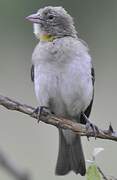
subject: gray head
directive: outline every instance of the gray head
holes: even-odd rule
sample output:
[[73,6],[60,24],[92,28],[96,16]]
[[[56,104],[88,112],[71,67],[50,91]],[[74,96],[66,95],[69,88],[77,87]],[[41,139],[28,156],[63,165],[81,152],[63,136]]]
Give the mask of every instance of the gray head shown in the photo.
[[34,23],[35,31],[34,29],[35,33],[36,33],[40,35],[44,33],[45,33],[52,36],[59,37],[69,36],[76,37],[76,33],[77,34],[75,29],[74,22],[72,18],[67,12],[64,8],[60,7],[56,7],[48,6],[49,7],[45,7],[38,10],[36,14],[33,14],[25,18]]

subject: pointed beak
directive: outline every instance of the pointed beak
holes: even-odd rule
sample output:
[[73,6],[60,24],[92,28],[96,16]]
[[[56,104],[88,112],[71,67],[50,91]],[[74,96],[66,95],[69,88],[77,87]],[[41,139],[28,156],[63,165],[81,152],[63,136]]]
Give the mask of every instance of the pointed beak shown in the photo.
[[33,14],[26,17],[24,18],[27,20],[34,23],[39,23],[40,21],[39,14],[35,13],[37,14]]

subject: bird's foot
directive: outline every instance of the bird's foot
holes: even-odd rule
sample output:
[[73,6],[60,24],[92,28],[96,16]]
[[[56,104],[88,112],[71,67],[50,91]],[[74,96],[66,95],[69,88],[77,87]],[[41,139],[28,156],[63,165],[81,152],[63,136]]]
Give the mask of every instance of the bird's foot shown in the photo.
[[[94,136],[96,140],[96,136],[99,134],[99,130],[97,126],[91,122],[89,120],[85,114],[84,113],[82,114],[85,119],[86,123],[87,135],[87,137],[88,141],[91,133],[94,135]],[[92,133],[91,131],[92,129]]]
[[89,141],[89,136],[92,128],[92,134],[93,134],[95,138],[95,140],[98,134],[99,134],[99,130],[97,126],[96,125],[92,123],[88,120],[86,124],[87,133],[87,137]]
[[44,115],[50,115],[51,113],[48,107],[44,106],[38,106],[33,112],[33,114],[36,113],[38,117],[38,121],[37,122],[39,123],[41,119],[41,117],[43,114],[44,111]]

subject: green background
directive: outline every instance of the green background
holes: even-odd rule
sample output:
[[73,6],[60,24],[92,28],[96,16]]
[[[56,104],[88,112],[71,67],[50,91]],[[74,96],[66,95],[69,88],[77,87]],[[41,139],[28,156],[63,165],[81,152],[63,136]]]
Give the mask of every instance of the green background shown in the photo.
[[[23,103],[26,103],[33,106],[37,106],[37,103],[34,92],[33,85],[30,80],[31,55],[35,46],[39,42],[35,38],[32,32],[32,24],[27,22],[24,18],[38,9],[44,6],[50,5],[57,6],[63,6],[74,18],[77,29],[79,33],[79,37],[86,41],[89,46],[95,68],[96,75],[95,92],[95,98],[91,116],[91,120],[101,128],[107,128],[110,122],[117,130],[117,119],[116,115],[117,109],[117,33],[117,0],[47,0],[4,0],[0,0],[0,94],[11,97]],[[66,180],[77,179],[82,180],[86,178],[84,177],[77,176],[72,173],[63,177],[58,177],[54,175],[54,171],[57,157],[58,147],[58,133],[56,128],[42,123],[38,124],[31,118],[23,114],[16,112],[8,111],[4,108],[0,107],[0,147],[10,158],[14,160],[21,169],[28,170],[32,176],[33,180],[41,179],[46,180],[60,180],[58,179]],[[97,158],[98,165],[100,166],[104,173],[117,177],[117,146],[115,142],[91,139],[89,143],[85,137],[82,140],[86,159],[90,159],[92,151],[94,147],[104,147],[105,151],[100,154]],[[13,179],[0,167],[0,180],[8,180]]]

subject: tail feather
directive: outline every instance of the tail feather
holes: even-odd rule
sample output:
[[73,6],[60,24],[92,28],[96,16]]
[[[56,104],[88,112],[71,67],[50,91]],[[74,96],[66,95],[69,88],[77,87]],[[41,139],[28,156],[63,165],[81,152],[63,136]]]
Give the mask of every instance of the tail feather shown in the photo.
[[80,137],[77,134],[75,137],[72,143],[73,144],[68,144],[63,134],[62,130],[59,130],[59,150],[57,163],[56,168],[56,175],[64,175],[68,173],[69,171],[73,170],[76,174],[80,173],[82,176],[85,175],[86,171],[85,162],[83,153],[82,148]]
[[74,141],[72,145],[70,145],[69,158],[70,158],[71,170],[73,170],[76,174],[80,173],[82,176],[85,175],[86,172],[85,161],[83,152],[80,138],[79,136],[76,136]]
[[63,175],[67,174],[70,170],[71,169],[70,165],[70,161],[68,160],[71,160],[67,157],[69,157],[69,146],[66,142],[62,132],[63,131],[59,130],[59,150],[57,163],[56,168],[56,172],[55,170],[56,175]]

